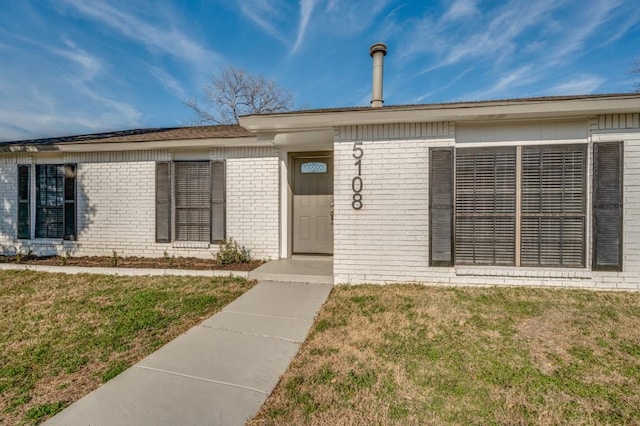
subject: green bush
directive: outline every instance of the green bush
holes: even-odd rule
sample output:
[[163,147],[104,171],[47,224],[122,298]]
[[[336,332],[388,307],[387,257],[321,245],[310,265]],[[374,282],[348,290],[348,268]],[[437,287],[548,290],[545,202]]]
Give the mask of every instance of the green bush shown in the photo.
[[237,263],[248,263],[252,260],[250,250],[244,246],[242,246],[232,238],[230,238],[222,241],[219,245],[219,249],[215,256],[216,263],[220,265],[225,265]]

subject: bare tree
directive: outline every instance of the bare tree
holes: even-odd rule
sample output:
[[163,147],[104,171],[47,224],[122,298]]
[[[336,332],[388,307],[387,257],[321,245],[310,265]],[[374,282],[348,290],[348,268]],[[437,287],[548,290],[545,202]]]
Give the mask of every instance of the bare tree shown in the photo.
[[248,114],[280,112],[290,110],[293,105],[293,96],[280,87],[277,83],[271,80],[267,80],[262,76],[252,75],[241,69],[231,66],[222,68],[220,74],[212,76],[210,81],[204,88],[204,107],[194,99],[185,100],[185,105],[194,111],[194,120],[200,124],[231,124],[239,122],[239,116]]

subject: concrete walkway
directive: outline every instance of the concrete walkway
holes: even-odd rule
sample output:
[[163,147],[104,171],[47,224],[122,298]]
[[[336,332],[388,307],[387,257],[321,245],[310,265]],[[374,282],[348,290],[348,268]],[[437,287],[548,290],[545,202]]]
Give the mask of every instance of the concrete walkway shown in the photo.
[[273,389],[306,338],[315,316],[331,291],[332,285],[261,281],[256,286],[206,321],[190,330],[107,383],[78,401],[44,424],[52,425],[241,425],[254,416]]

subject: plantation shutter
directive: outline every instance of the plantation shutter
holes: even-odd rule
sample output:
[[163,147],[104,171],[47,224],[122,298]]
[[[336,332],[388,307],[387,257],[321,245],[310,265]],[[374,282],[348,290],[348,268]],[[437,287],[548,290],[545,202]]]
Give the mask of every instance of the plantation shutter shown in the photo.
[[30,165],[18,165],[18,216],[17,237],[20,239],[30,239]]
[[522,199],[521,264],[533,266],[553,266],[576,267],[584,266],[585,258],[586,174],[586,146],[582,145],[568,146],[528,147],[523,149],[522,160]]
[[76,165],[72,164],[68,164],[64,166],[64,202],[63,200],[64,208],[64,233],[63,238],[66,240],[76,240]]
[[175,162],[175,224],[176,240],[185,241],[210,241],[211,233],[210,229],[211,223],[210,209],[212,196],[211,191],[211,167],[209,162],[201,161],[193,161],[191,162]]
[[171,241],[171,196],[170,173],[170,162],[158,162],[156,165],[156,242],[161,243],[166,243]]
[[430,228],[430,266],[453,266],[453,149],[447,148],[445,149],[430,149],[430,178],[429,182],[430,200],[429,212]]
[[515,265],[516,170],[516,149],[512,147],[487,149],[483,148],[464,148],[456,150],[455,247],[455,264],[504,265]]
[[622,246],[623,184],[623,146],[621,142],[615,143],[594,143],[593,197],[593,257],[592,266],[594,270],[622,270]]
[[210,241],[214,244],[225,239],[226,191],[225,174],[225,161],[213,161],[211,164],[211,237]]

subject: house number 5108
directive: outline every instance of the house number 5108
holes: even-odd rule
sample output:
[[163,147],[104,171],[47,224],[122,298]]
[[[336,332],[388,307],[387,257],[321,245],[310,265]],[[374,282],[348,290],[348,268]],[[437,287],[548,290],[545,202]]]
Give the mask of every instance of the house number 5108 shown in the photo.
[[361,168],[362,160],[364,153],[362,146],[362,142],[354,142],[352,150],[352,155],[355,160],[354,165],[356,166],[356,170],[357,174],[352,180],[352,188],[353,192],[352,201],[352,209],[359,210],[363,207],[362,196],[361,192],[363,188],[363,183],[361,175]]

